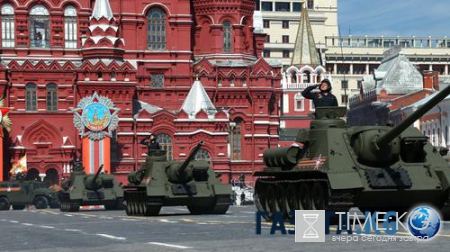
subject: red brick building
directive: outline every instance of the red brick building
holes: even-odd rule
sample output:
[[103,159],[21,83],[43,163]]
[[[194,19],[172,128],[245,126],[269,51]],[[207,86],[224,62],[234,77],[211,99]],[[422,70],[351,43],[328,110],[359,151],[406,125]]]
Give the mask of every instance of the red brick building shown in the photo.
[[70,161],[82,152],[79,133],[73,124],[73,109],[82,98],[96,93],[110,98],[119,110],[119,124],[111,141],[111,171],[118,175],[119,181],[125,181],[127,173],[136,169],[145,159],[146,148],[138,142],[152,132],[167,151],[169,159],[180,160],[186,157],[197,141],[202,140],[206,143],[198,157],[211,159],[213,168],[223,175],[222,180],[227,182],[243,173],[250,179],[251,172],[262,167],[262,154],[265,149],[277,146],[279,125],[280,67],[268,64],[261,56],[266,34],[254,32],[253,23],[254,0],[228,1],[200,1],[162,0],[157,2],[141,0],[128,1],[112,0],[20,0],[14,1],[0,0],[1,17],[0,78],[0,92],[6,96],[6,105],[15,108],[10,114],[13,124],[12,130],[4,139],[4,176],[13,161],[27,154],[28,177],[46,177],[56,182],[70,171]]

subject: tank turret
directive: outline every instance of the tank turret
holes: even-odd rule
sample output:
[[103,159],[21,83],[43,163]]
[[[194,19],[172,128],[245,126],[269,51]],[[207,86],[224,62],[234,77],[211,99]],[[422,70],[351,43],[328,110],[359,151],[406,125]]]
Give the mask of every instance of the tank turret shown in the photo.
[[194,148],[184,162],[180,164],[176,163],[172,164],[167,170],[167,175],[169,179],[172,183],[185,183],[190,181],[193,177],[193,170],[195,166],[193,165],[189,165],[195,158],[195,156],[204,144],[201,140]]
[[355,130],[351,137],[351,144],[358,158],[359,162],[369,165],[386,166],[398,161],[402,152],[406,155],[406,150],[411,153],[423,152],[423,147],[427,142],[427,137],[423,136],[417,136],[399,139],[399,136],[418,119],[423,116],[426,112],[430,110],[446,97],[446,96],[450,94],[450,85],[441,91],[399,124],[392,128],[383,126],[381,127],[373,127],[368,129],[367,127],[355,127]]
[[84,183],[85,183],[85,188],[89,190],[97,190],[103,187],[103,182],[102,178],[100,178],[101,173],[103,169],[104,165],[102,164],[98,169],[95,175],[90,175],[86,176]]
[[445,214],[445,204],[450,205],[450,167],[442,156],[446,151],[432,145],[421,131],[411,125],[450,94],[450,84],[430,99],[408,117],[396,126],[389,125],[377,126],[349,126],[341,117],[345,116],[346,108],[336,107],[317,107],[309,129],[300,129],[297,136],[298,146],[285,147],[266,150],[263,155],[265,168],[260,171],[255,171],[253,175],[257,177],[254,196],[255,204],[259,211],[268,212],[268,219],[272,218],[274,213],[281,211],[286,218],[290,218],[289,214],[294,210],[311,210],[346,211],[353,207],[358,207],[363,211],[396,211],[400,213],[406,212],[418,204],[425,204],[433,206]]

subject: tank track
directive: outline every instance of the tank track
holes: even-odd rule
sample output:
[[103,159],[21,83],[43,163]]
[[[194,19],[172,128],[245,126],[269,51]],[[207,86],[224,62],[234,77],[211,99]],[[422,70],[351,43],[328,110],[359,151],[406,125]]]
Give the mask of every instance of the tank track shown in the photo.
[[63,200],[60,204],[60,211],[63,212],[78,212],[80,209],[80,204],[76,202],[74,202]]
[[147,196],[145,191],[126,191],[124,196],[126,203],[126,212],[128,216],[154,216],[158,215],[161,209],[162,205],[162,199],[156,198],[150,198]]
[[[269,212],[269,215],[264,217],[268,220],[272,218],[274,211],[278,211],[283,212],[285,219],[292,218],[292,216],[289,216],[289,212],[295,210],[313,210],[342,211],[346,211],[355,206],[360,192],[361,191],[356,189],[334,190],[330,190],[329,184],[327,178],[307,178],[291,180],[268,178],[257,179],[255,190],[255,195],[254,197],[255,205],[258,211],[262,211]],[[316,184],[323,186],[324,192],[322,207],[314,207],[314,202],[312,189]],[[299,194],[300,188],[305,185],[310,196],[310,204],[302,204],[305,206],[300,206],[302,200],[308,197],[301,197]],[[269,186],[273,186],[269,192]],[[271,193],[275,188],[275,194]],[[281,188],[281,192],[278,190]],[[273,198],[275,198],[275,204]]]

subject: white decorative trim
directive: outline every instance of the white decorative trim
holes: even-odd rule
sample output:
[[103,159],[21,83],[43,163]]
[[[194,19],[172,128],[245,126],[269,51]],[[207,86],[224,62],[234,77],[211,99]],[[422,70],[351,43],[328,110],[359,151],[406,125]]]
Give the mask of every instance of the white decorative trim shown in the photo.
[[135,134],[137,135],[144,136],[148,136],[152,134],[153,133],[147,132],[139,132]]
[[139,118],[135,120],[138,122],[152,122],[155,120],[147,118],[143,118],[141,119]]
[[174,122],[229,122],[229,119],[198,119],[192,118],[194,119],[174,119]]
[[117,135],[134,135],[134,133],[132,132],[118,132]]
[[119,121],[134,121],[133,118],[119,118]]
[[25,147],[23,146],[12,146],[14,147],[9,147],[9,149],[25,149]]
[[264,124],[275,125],[279,125],[279,124],[278,122],[264,121],[254,121],[254,124]]
[[251,136],[256,137],[267,137],[278,138],[279,136],[280,135],[276,135],[262,134],[245,134],[245,137],[253,137]]
[[61,148],[66,149],[70,149],[77,148],[73,145],[64,145],[66,146],[61,146]]
[[201,129],[197,130],[193,132],[178,132],[173,135],[194,135],[200,133],[205,133],[211,135],[224,135],[228,136],[230,134],[227,132],[212,132]]

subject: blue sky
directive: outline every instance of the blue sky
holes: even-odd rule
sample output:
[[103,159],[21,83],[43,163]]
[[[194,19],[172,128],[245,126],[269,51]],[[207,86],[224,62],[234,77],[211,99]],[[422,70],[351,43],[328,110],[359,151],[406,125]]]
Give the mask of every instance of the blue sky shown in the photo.
[[338,0],[338,17],[341,35],[349,35],[349,23],[350,25],[350,33],[353,35],[361,35],[378,36],[382,35],[389,36],[436,36],[445,36],[450,37],[450,0]]

